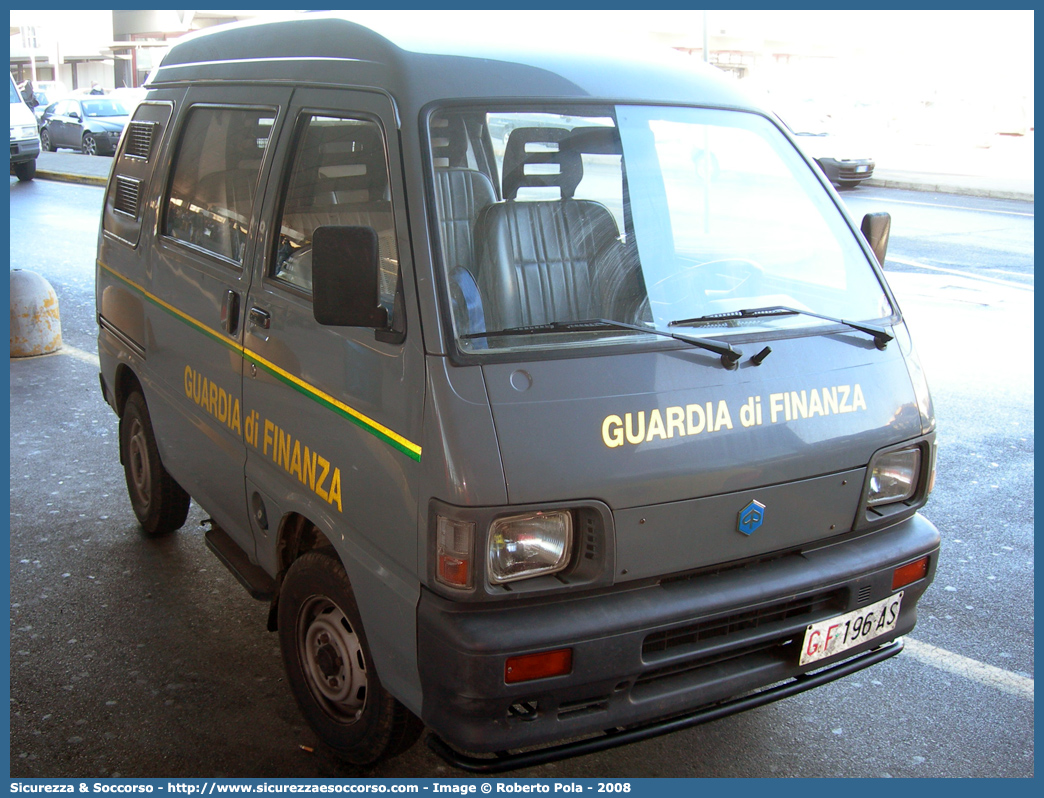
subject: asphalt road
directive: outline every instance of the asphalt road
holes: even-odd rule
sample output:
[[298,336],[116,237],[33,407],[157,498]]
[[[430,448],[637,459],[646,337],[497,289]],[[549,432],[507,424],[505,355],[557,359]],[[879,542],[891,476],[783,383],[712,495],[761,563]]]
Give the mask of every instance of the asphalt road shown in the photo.
[[[11,361],[11,775],[17,777],[347,777],[363,775],[318,751],[284,683],[276,638],[264,630],[268,607],[252,600],[203,544],[202,512],[194,505],[184,530],[158,542],[141,538],[127,499],[117,449],[117,418],[101,399],[96,364],[93,261],[102,194],[99,188],[37,181],[11,182],[11,266],[41,272],[59,293],[65,349],[53,356]],[[943,532],[944,548],[935,583],[921,602],[920,621],[903,655],[824,688],[709,725],[597,755],[521,771],[515,775],[552,777],[1033,776],[1033,205],[859,188],[843,196],[855,215],[886,208],[894,215],[888,276],[910,325],[936,399],[940,445],[937,488],[925,512]],[[369,776],[462,777],[420,743],[404,755],[364,773]]]

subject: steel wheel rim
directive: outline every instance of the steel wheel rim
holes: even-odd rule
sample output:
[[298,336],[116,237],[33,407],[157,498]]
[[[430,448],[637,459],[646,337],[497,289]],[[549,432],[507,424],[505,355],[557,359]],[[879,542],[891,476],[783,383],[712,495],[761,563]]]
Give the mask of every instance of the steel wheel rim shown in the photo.
[[299,615],[298,649],[305,676],[310,690],[317,703],[334,720],[347,725],[357,722],[365,710],[367,691],[367,676],[366,663],[360,639],[342,610],[327,597],[314,596],[303,604]]
[[144,427],[140,419],[133,419],[128,440],[128,450],[127,455],[132,485],[138,502],[143,508],[148,508],[151,494],[151,473]]

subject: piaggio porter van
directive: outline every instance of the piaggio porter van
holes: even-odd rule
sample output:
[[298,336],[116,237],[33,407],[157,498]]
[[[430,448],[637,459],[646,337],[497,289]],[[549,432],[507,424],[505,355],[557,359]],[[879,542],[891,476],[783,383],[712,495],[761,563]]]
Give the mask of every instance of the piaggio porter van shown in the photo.
[[495,771],[607,747],[703,722],[823,684],[898,653],[936,568],[940,535],[921,514],[935,474],[935,424],[929,392],[902,316],[881,270],[888,229],[886,214],[853,223],[825,179],[774,116],[750,103],[731,83],[689,61],[598,55],[375,32],[332,14],[237,26],[184,38],[162,59],[122,139],[106,193],[96,264],[101,389],[120,420],[120,452],[134,512],[147,536],[168,533],[184,524],[191,496],[213,520],[205,541],[254,596],[270,603],[290,687],[317,736],[351,762],[366,764],[404,749],[427,725],[430,745],[459,767]]

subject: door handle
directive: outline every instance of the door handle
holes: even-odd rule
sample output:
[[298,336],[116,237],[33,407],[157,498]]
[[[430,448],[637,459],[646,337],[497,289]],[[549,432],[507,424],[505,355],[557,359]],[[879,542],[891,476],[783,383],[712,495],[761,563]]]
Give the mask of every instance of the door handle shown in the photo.
[[269,313],[257,307],[251,307],[249,314],[249,318],[251,325],[267,330],[270,326],[271,318]]
[[221,310],[221,326],[228,335],[233,336],[238,332],[239,322],[239,317],[240,297],[234,290],[228,289],[225,295]]

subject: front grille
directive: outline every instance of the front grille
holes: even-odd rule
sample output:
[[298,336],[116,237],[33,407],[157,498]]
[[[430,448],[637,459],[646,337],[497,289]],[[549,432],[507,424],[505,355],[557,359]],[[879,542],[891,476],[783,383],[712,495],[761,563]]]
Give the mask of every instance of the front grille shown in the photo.
[[771,624],[808,617],[809,622],[825,613],[844,608],[844,591],[838,590],[784,601],[731,615],[698,622],[693,624],[652,633],[644,639],[642,649],[643,659],[655,659],[657,655],[682,647],[692,647],[713,639],[738,634]]
[[839,171],[839,179],[846,180],[850,180],[854,179],[858,180],[871,178],[873,174],[873,167],[869,168],[865,171],[857,172],[855,167],[846,167],[842,166]]

